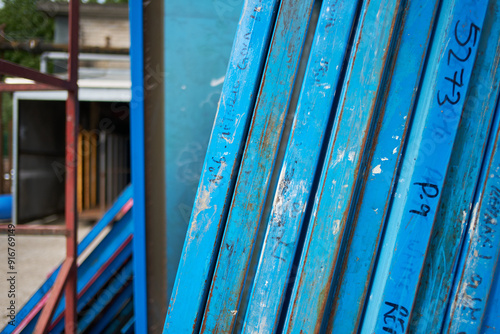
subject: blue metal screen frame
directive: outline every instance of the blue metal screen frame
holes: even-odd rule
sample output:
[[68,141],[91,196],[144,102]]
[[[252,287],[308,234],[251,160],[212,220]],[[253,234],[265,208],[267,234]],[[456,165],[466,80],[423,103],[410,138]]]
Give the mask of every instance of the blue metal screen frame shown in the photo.
[[131,147],[131,174],[133,189],[134,206],[133,210],[134,232],[133,244],[134,278],[133,284],[135,324],[135,332],[140,333],[147,333],[147,292],[146,269],[146,240],[145,217],[145,180],[144,131],[144,103],[143,94],[144,90],[143,73],[143,10],[142,1],[136,0],[130,0],[129,5],[130,33],[131,48],[130,46],[131,78],[132,86],[131,90],[130,117]]

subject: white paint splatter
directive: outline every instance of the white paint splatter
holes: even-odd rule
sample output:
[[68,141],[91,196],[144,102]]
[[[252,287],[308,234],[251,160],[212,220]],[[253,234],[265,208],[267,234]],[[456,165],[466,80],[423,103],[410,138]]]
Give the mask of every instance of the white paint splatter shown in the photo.
[[393,154],[396,154],[398,149],[398,146],[396,146],[393,151]]
[[333,163],[332,167],[336,166],[338,163],[342,161],[345,155],[345,151],[339,149],[338,152],[337,156],[334,162]]
[[[200,213],[204,211],[211,208],[210,203],[211,195],[210,191],[212,190],[210,185],[208,190],[205,185],[196,199],[195,207],[194,205],[189,237],[189,242],[195,241],[194,240],[197,232],[199,228],[197,225],[197,219]],[[209,225],[211,224],[206,224]]]
[[386,157],[382,158],[381,157],[381,161],[385,161],[390,160]]
[[378,165],[374,168],[372,170],[372,174],[375,175],[375,174],[379,174],[383,171],[381,169],[381,165],[380,164]]
[[348,160],[352,162],[353,162],[356,154],[355,151],[350,151],[352,152],[349,152],[348,156]]
[[[190,224],[189,233],[189,242],[193,242],[200,231],[201,227],[197,226],[198,221],[197,220],[199,215],[206,210],[211,209],[212,207],[210,203],[212,197],[212,193],[216,186],[214,182],[210,182],[208,186],[202,184],[201,188],[202,188],[201,192],[197,196]],[[219,169],[216,175],[216,179],[222,179],[222,175],[227,166],[227,162],[222,161]],[[209,218],[206,223],[204,227],[204,231],[201,233],[206,233],[209,229],[213,220]],[[215,204],[213,207],[212,214],[213,214],[217,211],[217,207]]]
[[215,78],[211,80],[210,85],[210,86],[214,87],[218,86],[224,82],[225,76],[223,76],[219,78]]
[[339,232],[340,226],[340,222],[342,222],[338,219],[336,219],[335,221],[334,219],[333,234],[335,235]]

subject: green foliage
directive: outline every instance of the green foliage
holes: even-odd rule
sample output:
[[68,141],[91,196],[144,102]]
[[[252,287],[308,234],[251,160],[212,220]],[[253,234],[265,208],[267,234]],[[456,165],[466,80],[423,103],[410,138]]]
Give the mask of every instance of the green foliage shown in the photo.
[[12,93],[0,93],[2,95],[1,102],[0,110],[2,111],[1,113],[3,129],[3,153],[4,157],[8,156],[8,153],[11,149],[8,144],[9,131],[10,131],[8,124],[12,119],[12,106],[13,108]]
[[[0,25],[4,31],[4,37],[7,42],[26,42],[32,40],[48,42],[52,41],[54,32],[54,22],[53,18],[42,12],[37,9],[36,4],[37,0],[3,0],[4,7],[0,9]],[[24,66],[39,69],[39,55],[35,55],[25,51],[18,50],[14,51],[0,51],[1,58]],[[7,146],[8,129],[7,124],[12,118],[12,95],[9,93],[2,93],[0,110],[3,123],[4,146],[3,151],[5,156],[9,149]]]
[[[3,0],[4,7],[0,9],[0,22],[4,27],[5,39],[10,42],[24,42],[35,39],[42,41],[51,41],[54,33],[54,22],[53,18],[42,12],[36,9],[36,4],[37,0]],[[4,59],[29,67],[38,69],[39,65],[39,57],[24,51],[5,51],[3,57]]]

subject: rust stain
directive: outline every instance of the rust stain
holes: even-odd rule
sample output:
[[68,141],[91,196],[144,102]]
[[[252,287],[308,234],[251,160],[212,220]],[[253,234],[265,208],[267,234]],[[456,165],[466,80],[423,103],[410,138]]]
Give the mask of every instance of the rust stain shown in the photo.
[[[207,300],[206,307],[204,311],[204,314],[208,314],[210,311],[210,300],[211,302],[213,295],[213,291],[214,287],[211,283],[209,293]],[[213,273],[212,282],[217,280],[218,274],[217,276],[218,263],[217,263]],[[206,330],[206,323],[207,322],[203,321],[202,326],[200,330],[200,334],[204,333]],[[224,242],[223,239],[222,242]]]
[[[275,133],[276,129],[276,123],[274,118],[272,112],[270,112],[267,117],[265,123],[265,127],[264,125],[265,130],[261,135],[260,140],[259,138],[260,144],[259,149],[262,151],[259,153],[266,153],[269,151],[265,149],[267,148],[271,148],[271,151],[275,148],[276,144],[276,140],[272,141],[271,142],[271,138],[274,139],[276,138],[272,138]],[[269,158],[271,157],[266,157]]]

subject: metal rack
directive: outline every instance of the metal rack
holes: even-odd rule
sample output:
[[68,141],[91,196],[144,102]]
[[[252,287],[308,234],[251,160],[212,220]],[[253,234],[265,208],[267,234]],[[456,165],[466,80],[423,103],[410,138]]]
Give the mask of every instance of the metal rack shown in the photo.
[[[65,90],[69,92],[66,102],[66,141],[65,164],[66,171],[65,186],[65,229],[54,226],[46,226],[34,229],[31,227],[25,228],[21,226],[16,226],[16,234],[57,234],[66,236],[66,256],[49,298],[40,316],[35,329],[35,333],[46,333],[48,329],[58,303],[64,291],[65,295],[65,333],[76,333],[77,313],[76,309],[77,295],[77,221],[76,196],[77,137],[79,113],[78,100],[78,54],[79,48],[78,44],[79,28],[79,1],[69,0],[68,80],[62,79],[2,60],[0,60],[0,73],[21,77],[35,81],[35,84],[10,84],[0,83],[0,92],[7,92],[33,90]],[[6,226],[1,228],[3,232],[7,231]]]

